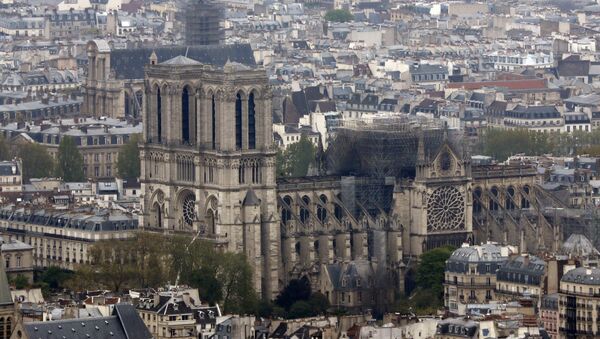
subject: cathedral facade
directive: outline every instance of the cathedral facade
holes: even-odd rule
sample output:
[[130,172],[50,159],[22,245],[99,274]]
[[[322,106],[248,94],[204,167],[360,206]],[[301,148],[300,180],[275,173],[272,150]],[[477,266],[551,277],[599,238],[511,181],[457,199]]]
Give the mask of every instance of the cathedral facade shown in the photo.
[[[271,93],[264,70],[252,65],[228,61],[221,65],[211,65],[180,55],[164,60],[151,53],[145,68],[142,161],[141,171],[143,212],[141,226],[146,230],[164,232],[185,232],[207,240],[228,251],[244,253],[254,270],[254,287],[263,297],[272,298],[292,279],[307,278],[313,289],[327,295],[332,305],[353,310],[384,309],[405,287],[405,277],[422,253],[436,247],[489,240],[521,245],[534,238],[541,244],[530,249],[551,246],[554,236],[550,227],[532,227],[527,215],[520,216],[518,209],[527,209],[536,202],[532,189],[536,177],[522,168],[472,167],[468,154],[458,147],[445,128],[435,128],[425,140],[422,128],[407,128],[400,137],[406,144],[404,154],[387,146],[384,151],[392,153],[394,158],[401,157],[402,172],[410,175],[373,176],[341,174],[336,175],[281,179],[276,178],[276,149],[273,143]],[[397,131],[395,127],[381,134],[386,141]],[[371,166],[373,161],[363,161],[356,156],[352,161]],[[501,216],[509,209],[511,221]]]
[[210,240],[229,251],[242,252],[246,255],[254,270],[254,287],[268,297],[278,292],[279,270],[279,225],[275,189],[275,151],[272,141],[271,102],[265,72],[234,62],[228,62],[222,67],[207,66],[181,55],[160,63],[153,59],[146,69],[145,90],[147,112],[144,116],[144,144],[141,154],[142,164],[141,171],[145,212],[142,225],[147,229],[189,232]]

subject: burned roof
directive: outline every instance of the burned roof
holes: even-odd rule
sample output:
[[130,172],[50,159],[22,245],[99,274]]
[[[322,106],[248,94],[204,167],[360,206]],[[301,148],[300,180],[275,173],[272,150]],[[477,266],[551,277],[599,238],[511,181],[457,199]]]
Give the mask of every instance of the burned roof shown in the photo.
[[181,56],[205,64],[222,67],[228,62],[234,62],[253,67],[257,65],[250,44],[235,44],[233,45],[181,46],[169,46],[153,48],[119,49],[110,51],[111,70],[114,70],[117,79],[144,79],[144,65],[148,64],[152,52],[156,53],[158,64]]

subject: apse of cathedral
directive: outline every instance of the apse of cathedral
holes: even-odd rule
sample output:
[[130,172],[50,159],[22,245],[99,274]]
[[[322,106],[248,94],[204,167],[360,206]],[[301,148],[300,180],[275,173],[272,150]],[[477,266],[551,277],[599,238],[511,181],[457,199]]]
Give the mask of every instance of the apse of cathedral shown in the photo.
[[254,286],[264,297],[273,298],[291,279],[308,278],[313,289],[326,295],[332,304],[352,310],[383,308],[404,290],[404,277],[423,252],[441,246],[491,240],[522,245],[529,249],[550,248],[557,241],[551,225],[535,224],[527,217],[501,215],[495,212],[526,209],[537,202],[532,198],[536,172],[517,166],[471,166],[469,153],[462,145],[462,136],[442,124],[425,123],[406,118],[363,125],[341,124],[328,150],[318,161],[319,175],[300,178],[276,179],[276,148],[273,142],[271,94],[264,69],[238,54],[235,62],[224,53],[211,59],[201,52],[194,58],[163,51],[141,51],[148,59],[143,71],[144,141],[142,152],[143,226],[146,230],[189,233],[211,242],[224,250],[245,253],[254,270]]

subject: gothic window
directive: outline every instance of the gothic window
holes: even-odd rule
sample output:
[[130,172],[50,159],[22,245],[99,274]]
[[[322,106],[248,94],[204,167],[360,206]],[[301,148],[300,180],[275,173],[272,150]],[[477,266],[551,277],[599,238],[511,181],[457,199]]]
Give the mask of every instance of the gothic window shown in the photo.
[[515,197],[515,192],[514,187],[510,186],[509,186],[507,190],[507,193],[505,201],[505,206],[507,210],[511,210],[515,209],[515,205],[513,201]]
[[235,111],[235,132],[236,148],[241,150],[242,146],[242,102],[241,93],[236,94]]
[[177,179],[183,181],[193,182],[195,178],[195,167],[193,162],[193,158],[190,156],[178,156],[176,161],[177,165]]
[[459,230],[464,229],[464,198],[462,194],[457,188],[450,186],[442,186],[433,191],[433,193],[429,196],[427,204],[427,215],[428,231],[438,231]]
[[291,208],[292,203],[292,199],[291,197],[286,195],[283,199],[284,205],[282,208],[281,215],[281,220],[284,225],[286,225],[291,218],[291,212],[289,208]]
[[162,142],[162,103],[161,92],[160,88],[156,88],[156,113],[157,115],[156,120],[157,136],[157,140],[159,143]]
[[216,149],[216,105],[215,96],[214,93],[211,97],[211,141],[212,149]]
[[238,170],[238,180],[239,184],[244,184],[245,182],[245,162],[240,162],[240,164]]
[[524,193],[521,199],[521,208],[525,209],[530,207],[529,198],[529,193],[530,191],[529,186],[524,186],[523,189],[523,193]]
[[190,99],[189,90],[188,86],[185,86],[182,93],[181,102],[181,136],[183,144],[189,144],[190,140]]
[[327,197],[323,194],[319,196],[320,202],[320,203],[317,207],[317,216],[318,218],[322,223],[326,221],[325,220],[327,216],[327,211],[325,207],[327,203]]
[[183,198],[182,203],[182,210],[183,220],[187,225],[191,226],[196,219],[196,211],[195,206],[196,204],[194,195],[190,193]]
[[301,205],[300,212],[300,220],[303,224],[304,223],[308,220],[310,215],[309,211],[310,205],[310,198],[306,195],[302,197],[302,199],[303,205]]
[[256,149],[256,137],[255,114],[255,96],[253,92],[249,94],[248,103],[248,144],[249,142],[248,149]]
[[124,106],[125,116],[130,116],[131,114],[130,100],[131,100],[129,95],[126,91],[124,94]]
[[490,211],[494,211],[498,210],[499,207],[497,202],[498,196],[498,188],[494,186],[491,190],[490,192],[489,205],[489,209]]
[[473,213],[477,214],[480,213],[481,213],[482,208],[481,203],[482,191],[480,187],[477,187],[473,192]]

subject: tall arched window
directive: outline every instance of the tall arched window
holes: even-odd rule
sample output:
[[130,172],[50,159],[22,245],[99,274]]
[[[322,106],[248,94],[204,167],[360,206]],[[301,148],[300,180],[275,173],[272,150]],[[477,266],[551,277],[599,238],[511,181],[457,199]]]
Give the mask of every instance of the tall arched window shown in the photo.
[[211,141],[212,149],[216,149],[216,106],[215,95],[213,94],[211,98]]
[[255,97],[253,92],[250,92],[248,99],[248,149],[256,149],[256,138],[255,115]]
[[190,119],[189,91],[187,86],[183,88],[181,100],[181,107],[182,111],[181,112],[182,116],[181,117],[181,136],[182,142],[186,143],[190,143],[190,128],[189,130],[190,123]]
[[124,108],[125,116],[130,116],[131,114],[131,109],[130,104],[131,100],[129,95],[126,91],[124,94]]
[[161,92],[160,88],[157,88],[156,93],[156,111],[157,117],[156,121],[157,125],[157,141],[160,142],[162,141],[162,103]]
[[241,150],[242,146],[242,102],[241,93],[236,94],[235,113],[235,133],[236,141],[236,148]]

